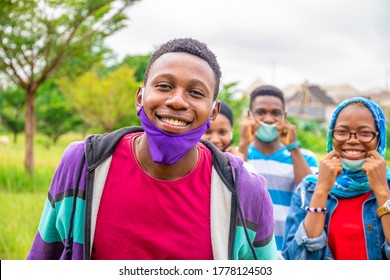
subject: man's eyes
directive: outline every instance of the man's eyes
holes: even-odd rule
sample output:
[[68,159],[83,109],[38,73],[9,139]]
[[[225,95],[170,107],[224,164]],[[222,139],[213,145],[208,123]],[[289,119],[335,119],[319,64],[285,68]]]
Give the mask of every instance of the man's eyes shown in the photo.
[[[282,113],[278,111],[272,111],[270,114],[274,116],[278,117],[282,115]],[[260,111],[256,113],[260,116],[266,115],[268,113],[265,111]]]
[[[175,88],[171,85],[166,83],[160,83],[156,85],[156,89],[157,88],[161,90],[171,90]],[[203,91],[196,89],[189,89],[188,92],[189,94],[197,96],[205,96],[205,93],[204,95]]]
[[195,90],[193,89],[188,91],[190,92],[190,93],[195,95],[204,96],[205,96],[203,92],[199,90]]
[[170,89],[173,87],[168,84],[162,83],[159,84],[157,84],[156,87],[162,89]]

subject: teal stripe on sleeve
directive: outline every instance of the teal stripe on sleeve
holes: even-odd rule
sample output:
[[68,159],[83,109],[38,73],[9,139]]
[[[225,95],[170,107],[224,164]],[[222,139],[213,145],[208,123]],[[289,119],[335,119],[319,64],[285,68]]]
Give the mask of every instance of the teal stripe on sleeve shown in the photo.
[[[242,226],[236,228],[236,237],[233,254],[233,259],[244,260],[253,260],[254,258],[253,254],[248,243],[244,230]],[[275,238],[272,234],[272,239],[266,244],[260,247],[254,247],[258,259],[267,260],[273,260],[277,259],[277,252]],[[251,240],[254,240],[256,232],[249,229],[247,230]]]
[[275,237],[273,237],[271,241],[266,245],[261,247],[255,247],[255,249],[257,256],[259,260],[276,260],[278,259],[277,254],[277,250],[276,246]]
[[[252,253],[246,237],[244,229],[242,226],[238,226],[237,228],[236,226],[236,234],[233,253],[233,259],[239,259],[237,260],[243,259],[247,259],[251,257]],[[256,233],[256,232],[249,229],[248,228],[248,233],[251,240],[254,240]]]
[[[55,203],[55,209],[51,206],[49,201],[46,202],[44,210],[39,227],[39,231],[42,237],[45,242],[54,242],[61,241],[67,238],[68,233],[69,229],[70,217],[72,211],[73,201],[73,197],[67,197],[62,200]],[[84,227],[84,216],[85,202],[83,199],[77,198],[76,203],[76,208],[73,227],[73,236],[74,242],[82,244],[84,239],[83,233]]]
[[62,240],[61,236],[58,232],[55,225],[57,216],[56,209],[52,207],[50,202],[47,198],[46,201],[38,229],[39,232],[43,241],[50,243],[59,241],[60,243]]

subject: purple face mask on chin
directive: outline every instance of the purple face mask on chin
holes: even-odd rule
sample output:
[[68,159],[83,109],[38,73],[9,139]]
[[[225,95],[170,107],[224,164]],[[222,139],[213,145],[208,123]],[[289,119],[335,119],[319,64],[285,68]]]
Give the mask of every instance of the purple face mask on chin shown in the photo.
[[157,163],[168,165],[174,164],[184,157],[188,152],[192,148],[197,144],[202,136],[210,126],[210,122],[209,120],[199,127],[193,130],[179,134],[173,134],[162,131],[153,123],[149,119],[146,115],[143,105],[137,114],[140,118],[141,124],[147,136],[149,148],[153,161]]

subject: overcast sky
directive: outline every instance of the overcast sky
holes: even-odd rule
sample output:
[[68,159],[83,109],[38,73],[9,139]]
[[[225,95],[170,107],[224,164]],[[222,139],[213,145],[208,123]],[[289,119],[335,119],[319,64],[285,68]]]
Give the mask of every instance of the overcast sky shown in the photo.
[[257,79],[282,88],[294,84],[299,84],[307,80],[311,83],[326,86],[349,84],[361,91],[369,90],[373,88],[389,88],[390,54],[390,1],[386,0],[241,0],[237,1],[227,0],[142,0],[126,10],[130,18],[126,27],[108,39],[106,43],[117,53],[120,59],[127,55],[147,54],[163,43],[173,38],[192,37],[205,42],[216,55],[222,70],[222,83],[239,82],[239,89],[245,89]]

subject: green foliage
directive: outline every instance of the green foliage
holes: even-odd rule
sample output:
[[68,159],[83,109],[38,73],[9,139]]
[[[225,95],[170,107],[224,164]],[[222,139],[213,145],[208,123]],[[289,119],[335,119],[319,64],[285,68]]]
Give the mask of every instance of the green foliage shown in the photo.
[[221,89],[218,95],[218,99],[225,101],[229,105],[233,112],[234,119],[233,128],[233,145],[237,145],[239,141],[240,135],[240,131],[239,124],[243,115],[245,113],[245,109],[248,107],[249,101],[247,97],[238,96],[238,92],[239,92],[237,88],[238,82],[231,82],[233,83],[223,84]]
[[326,131],[320,123],[316,121],[306,120],[305,119],[293,118],[288,116],[288,121],[295,125],[296,127],[297,138],[301,143],[302,147],[311,151],[316,154],[322,156],[318,160],[320,161],[326,153]]
[[72,80],[78,77],[88,71],[96,65],[101,65],[106,58],[111,55],[112,51],[104,46],[101,42],[97,43],[93,46],[84,46],[89,51],[85,52],[81,51],[77,52],[77,54],[63,62],[63,63],[53,77],[55,79],[60,78],[65,76]]
[[125,65],[129,66],[131,68],[135,69],[135,77],[138,82],[142,82],[143,80],[144,74],[151,57],[151,53],[147,55],[129,56],[125,57],[120,65],[120,66]]
[[25,90],[26,98],[25,128],[26,134],[26,153],[25,166],[29,172],[33,174],[33,154],[35,126],[35,96],[38,89],[47,79],[54,76],[61,67],[73,77],[95,63],[100,61],[104,52],[103,43],[105,38],[124,27],[124,22],[127,18],[123,11],[139,0],[69,0],[65,1],[57,0],[42,0],[14,1],[8,0],[2,2],[0,6],[0,71],[7,79]]
[[316,154],[321,156],[318,160],[322,159],[322,158],[326,153],[326,133],[322,132],[323,133],[316,133],[308,131],[298,129],[297,132],[297,137],[300,142],[301,142],[302,148],[304,148],[309,150]]
[[37,104],[37,122],[39,131],[50,138],[55,145],[60,136],[74,129],[82,123],[82,119],[75,115],[66,102],[64,97],[59,89],[57,84],[51,79],[41,86],[36,102]]
[[[86,68],[84,64],[93,64],[97,59],[101,61],[103,39],[124,27],[124,22],[127,18],[123,11],[138,0],[116,1],[112,0],[96,1],[84,0],[74,1],[32,0],[24,1],[3,1],[0,10],[0,71],[7,75],[10,79],[24,88],[33,82],[40,84],[57,70],[60,65],[68,63],[73,71],[79,68]],[[72,59],[77,57],[81,59]]]
[[58,81],[61,90],[64,94],[67,101],[77,112],[86,123],[94,127],[98,127],[105,132],[111,131],[121,126],[124,122],[128,125],[132,125],[140,123],[136,114],[135,101],[135,95],[139,85],[134,76],[134,70],[126,66],[122,66],[115,71],[111,72],[106,76],[101,77],[99,72],[95,70],[87,73],[83,75],[74,81],[63,78]]
[[295,125],[300,130],[311,132],[318,134],[320,134],[326,131],[327,127],[326,129],[324,126],[325,125],[318,121],[305,119],[295,118],[291,117],[287,115],[288,120]]
[[131,56],[129,55],[124,58],[121,62],[113,64],[112,66],[104,68],[102,71],[102,75],[104,76],[111,72],[118,70],[121,66],[126,66],[134,70],[134,75],[136,80],[140,85],[143,84],[144,72],[145,74],[146,69],[151,57],[151,54],[148,54],[144,55],[137,55]]
[[25,98],[24,93],[22,89],[13,87],[10,87],[4,90],[0,90],[0,120],[1,124],[5,126],[10,132],[11,130],[13,134],[14,142],[18,141],[17,140],[17,135],[23,131],[24,125],[23,117],[25,102]]
[[390,148],[390,129],[387,123],[387,148]]

